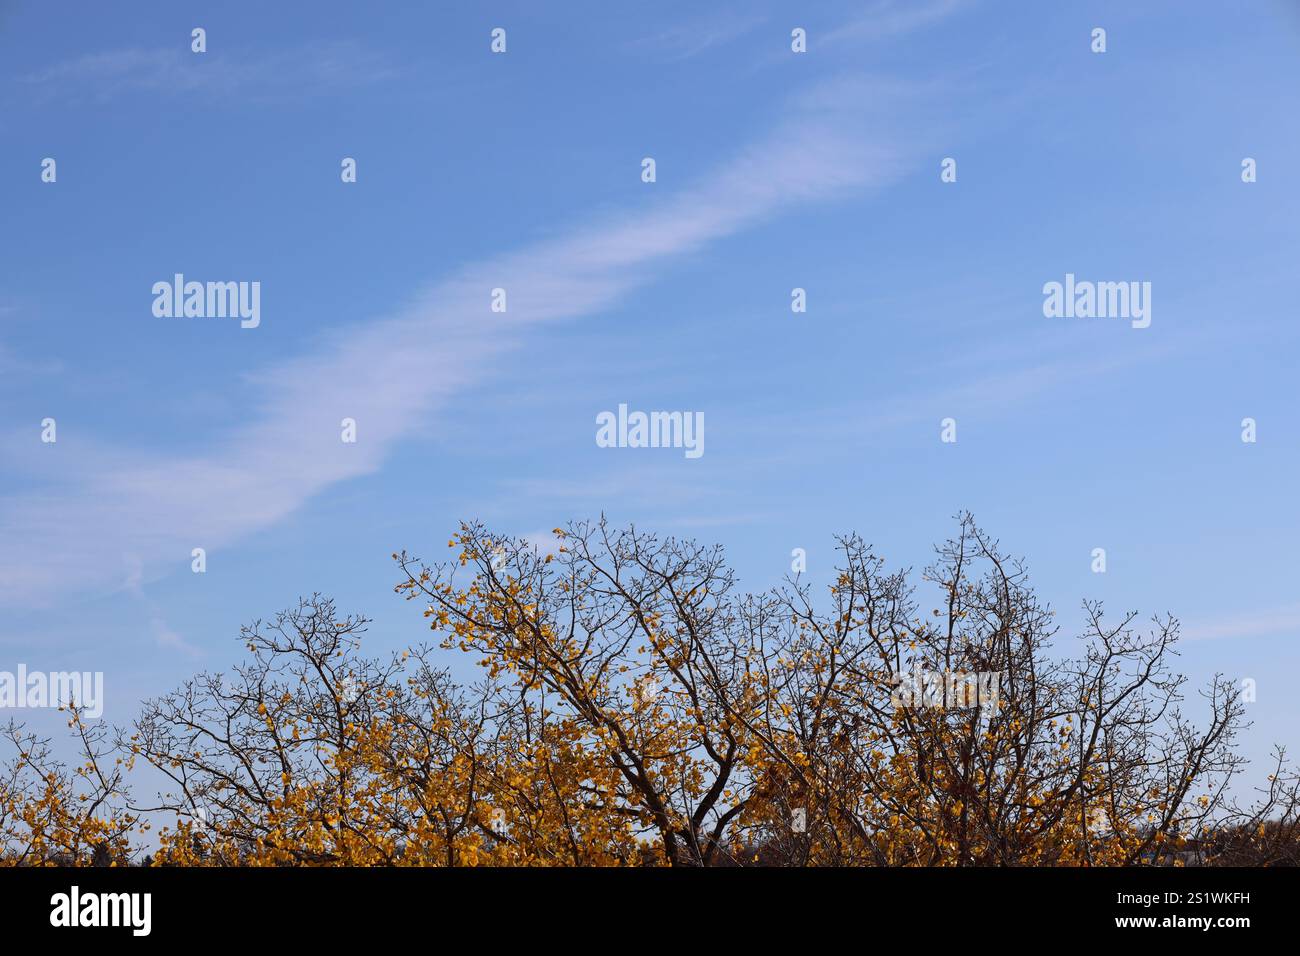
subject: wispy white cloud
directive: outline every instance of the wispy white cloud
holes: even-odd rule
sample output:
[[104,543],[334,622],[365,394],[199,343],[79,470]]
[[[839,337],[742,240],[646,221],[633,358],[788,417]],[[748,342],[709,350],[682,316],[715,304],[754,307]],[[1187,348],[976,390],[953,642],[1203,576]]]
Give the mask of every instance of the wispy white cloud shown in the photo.
[[553,533],[553,529],[542,529],[519,535],[528,545],[534,548],[542,555],[557,556],[563,544],[563,540]]
[[1232,616],[1198,621],[1194,620],[1184,625],[1181,630],[1183,638],[1191,641],[1227,639],[1231,638],[1246,639],[1258,637],[1295,636],[1300,635],[1300,604],[1275,608],[1243,612]]
[[[57,490],[0,498],[0,603],[48,602],[74,575],[81,586],[114,587],[123,580],[122,554],[137,556],[147,577],[187,566],[191,547],[213,552],[283,519],[313,496],[333,484],[377,471],[396,442],[422,428],[441,404],[489,375],[493,358],[521,343],[532,328],[594,314],[652,277],[654,270],[794,205],[836,197],[888,181],[902,170],[902,143],[888,130],[899,106],[894,90],[872,95],[860,83],[838,98],[829,89],[797,102],[783,126],[692,187],[673,194],[650,212],[580,227],[560,237],[469,268],[431,288],[394,316],[360,324],[293,360],[262,369],[254,378],[258,399],[247,412],[248,424],[216,439],[204,455],[143,454],[126,464],[118,452],[69,458],[68,475]],[[498,286],[508,289],[508,313],[489,312],[489,290]],[[338,423],[346,416],[358,422],[358,443],[341,443]]]
[[158,646],[169,649],[179,650],[192,657],[202,657],[200,650],[187,642],[167,624],[160,608],[145,594],[143,586],[143,564],[135,555],[124,555],[123,560],[129,570],[122,587],[135,598],[147,611],[151,631]]
[[[763,449],[765,463],[823,461],[826,457],[852,453],[868,437],[894,429],[924,427],[927,434],[937,434],[940,419],[960,408],[962,414],[991,413],[1060,395],[1074,398],[1079,382],[1095,382],[1111,374],[1166,358],[1176,347],[1163,342],[1135,345],[1123,349],[1107,348],[1105,342],[1067,343],[1031,336],[1032,346],[1015,340],[971,347],[963,354],[937,360],[913,384],[899,389],[891,380],[864,383],[861,403],[853,407],[828,407],[815,414],[805,410],[767,415],[761,423],[742,421],[733,426],[733,441],[745,441],[747,429],[756,430],[746,447]],[[760,437],[774,430],[788,437],[777,449]]]
[[102,101],[130,94],[203,94],[278,99],[330,92],[391,79],[399,73],[385,58],[349,40],[299,45],[268,53],[209,52],[200,55],[190,52],[187,46],[150,49],[131,48],[100,52],[66,60],[19,77],[20,86],[37,99],[62,98],[76,100]]
[[716,11],[688,22],[630,41],[627,45],[630,49],[654,51],[672,60],[687,59],[736,40],[761,26],[768,18],[751,10]]
[[846,42],[859,43],[887,39],[931,26],[972,5],[972,0],[879,0],[863,7],[856,17],[830,32],[820,42],[824,45],[834,45]]
[[[0,375],[7,382],[19,377],[50,375],[55,374],[62,370],[62,364],[56,360],[45,358],[28,359],[21,356],[3,343],[0,343]],[[0,382],[1,387],[5,382]]]

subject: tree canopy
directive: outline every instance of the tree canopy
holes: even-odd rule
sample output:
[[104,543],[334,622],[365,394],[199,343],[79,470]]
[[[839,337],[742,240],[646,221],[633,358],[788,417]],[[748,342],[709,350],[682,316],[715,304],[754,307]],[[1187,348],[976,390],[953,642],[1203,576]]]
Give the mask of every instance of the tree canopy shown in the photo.
[[[149,861],[157,865],[279,865],[1088,866],[1296,863],[1300,783],[1280,749],[1265,793],[1244,807],[1229,787],[1244,765],[1235,748],[1245,709],[1234,683],[1221,675],[1200,689],[1199,721],[1183,713],[1186,680],[1172,669],[1179,630],[1174,618],[1106,617],[1099,602],[1084,602],[1084,631],[1067,641],[1031,588],[1025,567],[963,514],[917,586],[854,534],[840,538],[838,570],[826,594],[797,576],[763,594],[741,592],[720,548],[590,521],[555,530],[561,546],[551,553],[469,522],[448,542],[452,556],[438,563],[396,553],[397,593],[421,606],[433,639],[386,658],[363,654],[364,617],[343,615],[319,594],[241,631],[246,657],[228,673],[201,673],[145,705],[131,727],[116,729],[70,714],[85,761],[73,768],[51,759],[49,745],[10,723],[12,758],[0,779],[2,862],[22,865],[123,863],[140,860],[150,827],[162,820]],[[170,781],[155,799],[139,798],[127,782],[141,760]],[[463,654],[483,669],[477,681],[456,681],[448,663]]]

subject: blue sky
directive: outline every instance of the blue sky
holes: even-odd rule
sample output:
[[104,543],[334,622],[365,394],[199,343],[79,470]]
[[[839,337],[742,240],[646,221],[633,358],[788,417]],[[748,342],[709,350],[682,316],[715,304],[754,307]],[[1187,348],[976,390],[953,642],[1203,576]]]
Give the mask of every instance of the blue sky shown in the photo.
[[[612,521],[724,543],[747,589],[777,584],[802,546],[814,580],[830,573],[834,533],[857,530],[895,565],[921,568],[963,508],[1028,562],[1036,587],[1059,610],[1066,650],[1084,598],[1183,619],[1182,668],[1196,684],[1218,671],[1259,681],[1245,753],[1258,758],[1300,726],[1295,478],[1300,451],[1295,388],[1300,16],[1294,3],[989,3],[919,0],[915,3],[507,4],[278,5],[139,3],[130,16],[96,3],[57,14],[38,3],[0,4],[0,174],[4,245],[0,297],[0,668],[104,670],[107,719],[119,721],[199,667],[223,669],[239,658],[238,626],[319,590],[374,618],[372,650],[402,647],[427,637],[417,609],[393,596],[393,550],[439,558],[461,517],[523,536],[605,511]],[[707,453],[596,447],[595,415],[618,407],[703,411]],[[151,286],[179,272],[192,279],[260,281],[261,323],[153,316]],[[1065,277],[1152,283],[1152,323],[1044,317],[1042,286]],[[191,574],[191,548],[207,548],[208,572]],[[489,311],[491,288],[507,288],[508,312]],[[339,442],[341,418],[357,419],[358,442]],[[340,182],[341,158],[357,159],[358,182]],[[489,52],[492,28],[507,29],[507,53]],[[207,53],[190,53],[191,28],[207,30]],[[807,29],[808,53],[790,52],[792,28]],[[808,312],[791,313],[791,288],[807,289]],[[43,418],[58,420],[58,443],[39,441]],[[957,159],[958,182],[940,182],[942,158]],[[1239,440],[1245,416],[1258,420],[1258,443]],[[944,417],[957,419],[958,442],[938,440]],[[1093,548],[1107,549],[1108,573],[1091,573]],[[42,158],[57,159],[57,183],[40,181]],[[1090,52],[1092,28],[1107,29],[1107,52]],[[1258,182],[1241,182],[1242,158],[1257,160]],[[640,181],[645,156],[657,160],[657,182]]]

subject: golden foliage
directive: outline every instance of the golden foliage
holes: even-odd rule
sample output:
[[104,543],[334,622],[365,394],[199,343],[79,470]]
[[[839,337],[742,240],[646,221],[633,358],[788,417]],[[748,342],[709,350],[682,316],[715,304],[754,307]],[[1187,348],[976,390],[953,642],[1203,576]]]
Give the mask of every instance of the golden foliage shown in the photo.
[[[685,865],[1121,865],[1290,860],[1297,844],[1297,781],[1280,759],[1263,804],[1245,811],[1225,796],[1225,784],[1240,767],[1231,745],[1243,711],[1229,681],[1217,680],[1205,691],[1208,717],[1200,730],[1177,711],[1183,681],[1167,668],[1178,625],[1166,618],[1139,635],[1130,616],[1108,625],[1098,604],[1085,604],[1086,626],[1075,657],[1053,657],[1054,614],[1035,599],[1023,569],[962,515],[957,537],[941,546],[924,579],[942,605],[924,616],[903,573],[891,573],[856,536],[840,540],[841,566],[823,609],[798,577],[766,595],[738,595],[720,549],[590,523],[555,530],[562,546],[548,554],[467,523],[451,541],[452,559],[429,566],[401,553],[399,594],[422,603],[436,641],[381,660],[360,655],[365,619],[338,616],[331,601],[316,596],[240,635],[251,656],[228,675],[200,674],[156,701],[111,742],[72,715],[87,762],[73,772],[49,761],[48,747],[9,727],[18,755],[0,786],[0,825],[7,863],[124,862],[156,818],[167,817],[151,861],[158,865],[548,866]],[[898,697],[899,677],[917,673],[998,675],[997,693],[931,707]],[[168,781],[158,801],[133,804],[122,778],[138,759]],[[456,681],[441,661],[481,666],[477,682]]]

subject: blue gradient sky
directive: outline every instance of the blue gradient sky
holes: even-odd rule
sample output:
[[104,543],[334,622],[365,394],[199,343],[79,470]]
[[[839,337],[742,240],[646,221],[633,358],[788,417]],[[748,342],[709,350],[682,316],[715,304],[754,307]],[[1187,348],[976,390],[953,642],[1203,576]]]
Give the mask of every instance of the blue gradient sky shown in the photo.
[[[724,543],[747,589],[777,584],[801,546],[818,581],[830,573],[833,534],[857,529],[894,565],[922,567],[963,508],[1027,561],[1039,590],[1059,611],[1066,650],[1084,597],[1184,620],[1181,668],[1198,684],[1216,671],[1259,681],[1246,754],[1297,738],[1300,670],[1295,479],[1300,452],[1295,380],[1300,143],[1300,16],[1294,3],[918,3],[901,3],[567,4],[317,4],[133,5],[131,16],[99,3],[54,14],[48,4],[0,3],[0,232],[0,668],[104,670],[110,721],[199,668],[226,668],[239,657],[238,626],[319,590],[374,618],[372,650],[404,646],[427,637],[418,609],[393,596],[395,549],[438,558],[461,517],[524,536],[604,510],[613,521]],[[154,318],[150,286],[179,272],[193,279],[261,281],[262,326],[242,331],[234,320]],[[595,415],[619,405],[704,412],[706,454],[596,447]],[[1043,317],[1041,286],[1065,276],[1152,282],[1152,324]],[[491,287],[509,290],[508,314],[488,311]],[[508,30],[508,54],[489,54],[489,30]],[[339,442],[340,418],[358,419],[357,445]],[[340,183],[341,157],[357,158],[359,182]],[[190,548],[207,548],[208,573],[190,573]],[[808,29],[809,53],[789,52],[794,26]],[[192,27],[207,28],[208,53],[189,52]],[[958,443],[939,442],[940,419],[958,420]],[[1107,548],[1109,572],[1090,573],[1092,548]],[[39,442],[44,417],[58,419],[57,445]],[[1258,419],[1258,444],[1240,442],[1244,416]],[[944,156],[957,158],[958,183],[939,182]],[[794,286],[808,289],[808,313],[790,313]],[[1108,29],[1108,52],[1089,52],[1094,26]],[[657,159],[658,182],[640,182],[641,157]],[[58,159],[58,183],[39,181],[45,156]],[[1259,182],[1240,182],[1245,156],[1258,160]]]

